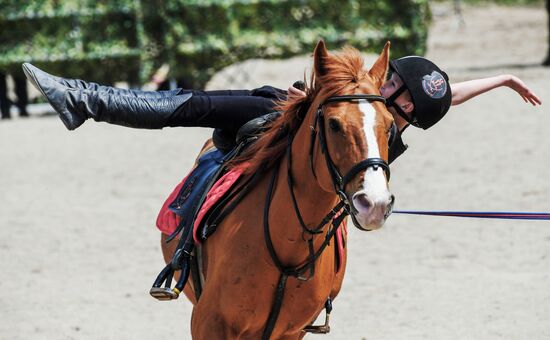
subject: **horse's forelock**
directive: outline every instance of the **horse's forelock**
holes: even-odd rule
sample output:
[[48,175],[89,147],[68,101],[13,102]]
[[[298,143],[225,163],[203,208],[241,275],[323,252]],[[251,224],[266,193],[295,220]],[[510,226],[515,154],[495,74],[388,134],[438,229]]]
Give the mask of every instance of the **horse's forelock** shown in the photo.
[[359,82],[367,78],[368,72],[364,67],[364,58],[357,49],[348,46],[343,48],[341,52],[332,54],[331,53],[324,67],[326,71],[324,75],[318,75],[318,79],[317,84],[323,87],[328,96],[334,95],[350,84]]

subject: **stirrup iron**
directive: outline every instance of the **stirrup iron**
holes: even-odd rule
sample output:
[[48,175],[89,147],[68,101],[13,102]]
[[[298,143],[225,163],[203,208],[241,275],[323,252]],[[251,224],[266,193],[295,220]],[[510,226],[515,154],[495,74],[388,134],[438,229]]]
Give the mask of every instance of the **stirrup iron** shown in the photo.
[[180,293],[176,288],[164,287],[152,287],[150,290],[150,295],[160,301],[165,301],[174,300],[178,298]]
[[316,334],[326,334],[330,332],[330,326],[329,324],[330,314],[332,310],[332,303],[330,298],[328,298],[325,304],[325,310],[326,314],[325,319],[325,323],[322,325],[308,325],[301,331]]
[[[190,253],[178,249],[175,253],[173,258],[158,275],[149,293],[153,297],[160,301],[168,301],[177,299],[183,290],[185,285],[187,282],[190,272]],[[180,277],[175,286],[171,289],[172,278],[176,270],[181,270]],[[164,288],[162,286],[164,282]]]

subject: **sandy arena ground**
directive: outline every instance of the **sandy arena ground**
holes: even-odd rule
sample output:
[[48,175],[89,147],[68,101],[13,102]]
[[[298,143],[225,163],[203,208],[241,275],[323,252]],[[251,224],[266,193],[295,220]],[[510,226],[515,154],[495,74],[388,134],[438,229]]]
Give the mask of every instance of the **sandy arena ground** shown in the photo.
[[[0,121],[0,339],[189,339],[191,306],[185,299],[170,303],[154,301],[147,293],[162,264],[158,231],[153,227],[158,210],[166,196],[189,169],[201,144],[209,135],[211,130],[183,128],[143,131],[89,122],[75,132],[66,131],[57,117],[35,117],[25,120]],[[350,229],[348,270],[342,293],[335,302],[329,339],[550,339],[550,222],[476,220],[393,215],[382,230],[366,234]],[[543,7],[466,7],[464,13],[465,27],[460,28],[447,5],[434,7],[434,22],[431,32],[428,57],[447,68],[452,81],[505,73],[518,74],[546,103],[535,109],[505,87],[455,108],[435,129],[424,132],[411,129],[404,135],[411,149],[392,166],[392,189],[397,198],[396,209],[550,211],[550,151],[550,69],[538,66],[547,51],[547,19]],[[250,61],[245,66],[257,73],[246,87],[267,83],[285,87],[301,76],[310,59],[302,57],[284,61]],[[208,87],[217,88],[227,86],[220,75]]]

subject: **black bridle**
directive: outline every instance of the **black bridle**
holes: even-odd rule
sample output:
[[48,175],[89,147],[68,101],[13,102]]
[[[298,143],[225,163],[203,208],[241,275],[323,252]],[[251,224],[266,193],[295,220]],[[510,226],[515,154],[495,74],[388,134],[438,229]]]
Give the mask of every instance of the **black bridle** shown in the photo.
[[[272,177],[268,188],[264,210],[264,239],[273,262],[280,272],[280,276],[275,295],[275,299],[261,339],[269,339],[274,328],[281,308],[288,275],[301,280],[309,280],[315,274],[315,263],[336,233],[341,224],[347,215],[351,215],[354,225],[361,230],[365,230],[355,218],[354,208],[345,192],[346,185],[359,173],[369,168],[376,170],[381,167],[384,171],[388,181],[390,177],[390,170],[387,162],[380,158],[368,158],[354,165],[343,177],[329,155],[327,145],[323,109],[327,104],[338,102],[357,102],[364,99],[369,102],[378,101],[385,103],[385,98],[378,95],[358,94],[356,95],[334,96],[328,98],[320,104],[317,110],[314,123],[311,127],[311,141],[309,157],[310,166],[314,176],[316,177],[313,165],[313,155],[316,136],[319,135],[319,142],[326,161],[329,172],[333,182],[335,191],[341,200],[321,221],[315,228],[308,228],[302,218],[294,192],[294,183],[291,170],[292,166],[292,156],[291,152],[293,137],[289,135],[287,147],[288,167],[287,171],[288,185],[297,218],[302,228],[302,238],[308,242],[309,257],[307,263],[294,267],[286,267],[280,260],[273,245],[269,228],[269,211],[273,193],[275,188],[280,163],[274,168]],[[313,236],[322,233],[324,228],[328,223],[330,226],[320,247],[316,251],[313,246]],[[330,296],[325,306],[331,306]],[[304,273],[309,270],[309,275],[304,277]],[[328,315],[330,307],[326,307]],[[317,327],[311,325],[311,330]]]
[[[345,204],[346,211],[351,215],[354,225],[361,230],[366,230],[357,221],[354,214],[355,210],[352,203],[345,193],[345,187],[356,175],[362,171],[372,168],[376,171],[380,166],[384,171],[388,182],[390,178],[390,169],[388,164],[385,160],[375,157],[365,159],[355,164],[343,177],[332,160],[328,151],[323,108],[328,104],[338,102],[357,102],[361,100],[365,100],[369,102],[378,101],[385,104],[385,98],[379,95],[365,94],[356,94],[354,95],[333,96],[328,98],[319,105],[313,125],[311,127],[311,140],[309,156],[309,161],[312,172],[316,177],[313,165],[313,156],[315,140],[318,133],[321,150],[324,155],[330,175],[332,179],[335,191],[340,198]],[[319,128],[319,134],[317,131],[317,125]],[[394,137],[390,136],[390,142]],[[393,134],[396,129],[392,129]]]

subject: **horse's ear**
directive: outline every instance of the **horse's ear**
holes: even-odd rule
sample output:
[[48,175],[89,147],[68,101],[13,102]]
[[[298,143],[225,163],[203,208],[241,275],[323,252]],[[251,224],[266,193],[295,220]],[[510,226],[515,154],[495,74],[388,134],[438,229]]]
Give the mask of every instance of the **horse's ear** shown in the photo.
[[387,41],[380,55],[370,70],[369,73],[374,79],[378,88],[382,86],[385,81],[389,66],[389,52],[391,44]]
[[319,40],[315,48],[314,53],[314,67],[316,78],[319,79],[328,72],[325,66],[328,60],[329,54],[326,48],[325,44],[323,40]]

